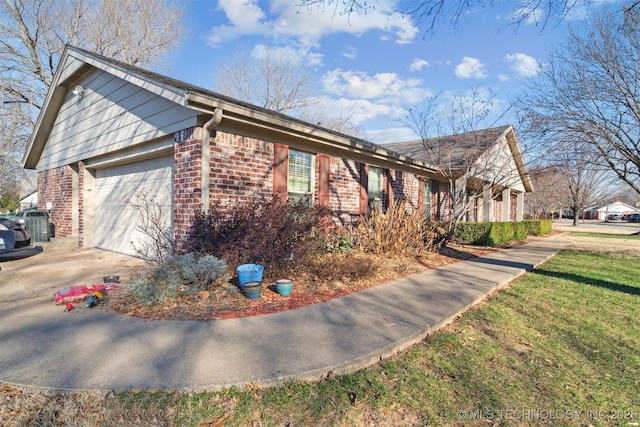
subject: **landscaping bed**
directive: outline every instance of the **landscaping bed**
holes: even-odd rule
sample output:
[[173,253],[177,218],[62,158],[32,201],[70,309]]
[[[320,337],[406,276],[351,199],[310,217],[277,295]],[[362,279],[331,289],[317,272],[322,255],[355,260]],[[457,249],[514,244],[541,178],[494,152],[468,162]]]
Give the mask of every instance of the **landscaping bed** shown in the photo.
[[193,295],[187,295],[153,305],[148,305],[138,301],[125,291],[113,294],[107,303],[107,309],[121,314],[148,319],[169,320],[218,320],[260,315],[298,308],[327,301],[391,281],[405,276],[489,253],[500,249],[474,246],[449,244],[451,245],[418,257],[397,256],[399,257],[364,254],[356,252],[326,254],[318,257],[308,271],[291,278],[296,285],[290,296],[281,296],[274,289],[275,279],[265,270],[262,295],[256,299],[249,299],[244,296],[233,280],[213,290],[201,291]]

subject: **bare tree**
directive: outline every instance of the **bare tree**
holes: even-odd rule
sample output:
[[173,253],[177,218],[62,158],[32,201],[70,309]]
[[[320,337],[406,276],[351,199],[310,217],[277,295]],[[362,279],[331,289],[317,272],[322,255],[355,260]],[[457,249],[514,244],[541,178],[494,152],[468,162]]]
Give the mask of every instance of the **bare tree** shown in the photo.
[[557,166],[541,166],[528,169],[534,191],[525,195],[525,208],[533,219],[539,219],[556,210],[562,208],[560,200],[562,199],[561,194],[565,187],[563,181],[562,176]]
[[[475,88],[469,96],[453,98],[448,108],[442,110],[437,97],[430,98],[419,107],[412,108],[404,123],[420,137],[419,144],[410,155],[423,159],[438,171],[439,175],[445,178],[448,185],[448,212],[443,213],[441,219],[447,221],[448,236],[452,237],[457,225],[461,221],[471,217],[474,201],[500,198],[501,189],[514,186],[520,178],[512,160],[514,153],[510,152],[512,146],[517,141],[506,141],[502,144],[495,144],[509,126],[495,127],[487,122],[493,114],[493,96],[481,88]],[[454,135],[442,137],[432,137],[452,131]],[[388,144],[391,149],[397,148],[397,144]]]
[[598,153],[597,160],[612,171],[635,191],[640,194],[640,87],[640,12],[634,7],[598,15],[583,33],[573,29],[561,50],[557,51],[538,77],[529,81],[529,89],[521,106],[539,143],[545,147],[568,134],[591,147]]
[[184,30],[184,12],[182,7],[165,0],[139,0],[128,2],[116,0],[0,0],[0,89],[2,104],[2,120],[0,124],[3,139],[10,138],[9,146],[0,145],[0,158],[3,164],[16,164],[24,151],[38,114],[43,105],[65,45],[69,44],[108,56],[137,66],[158,64],[164,54],[175,48],[181,40]]
[[[403,3],[400,12],[413,18],[418,25],[422,25],[427,31],[433,33],[440,22],[447,19],[455,29],[467,15],[477,9],[491,7],[503,2],[492,0],[410,0]],[[551,23],[556,23],[564,20],[573,9],[580,5],[587,5],[591,2],[587,0],[524,0],[514,4],[510,19],[513,24],[518,25],[527,22],[532,22],[543,27]],[[301,6],[328,8],[335,14],[347,15],[357,12],[365,12],[376,7],[377,0],[297,0]]]
[[21,123],[30,122],[24,117],[23,110],[20,105],[0,105],[0,197],[6,197],[18,203],[20,196],[20,189],[19,182],[23,175],[23,170],[20,163],[22,151],[28,142],[29,134],[30,129],[20,125]]
[[311,75],[303,59],[287,50],[275,49],[269,46],[263,46],[250,53],[242,51],[235,57],[229,59],[216,71],[216,89],[222,93],[264,108],[281,113],[294,114],[309,106],[313,101],[312,95],[313,91]]
[[276,112],[287,114],[332,130],[356,136],[361,132],[352,122],[353,111],[329,112],[323,111],[318,98],[314,96],[313,80],[304,57],[289,49],[279,49],[264,45],[250,52],[242,51],[225,61],[217,71],[215,80],[217,90],[224,94]]
[[558,200],[562,207],[568,207],[573,213],[573,226],[578,225],[577,220],[585,209],[601,203],[609,193],[611,181],[608,175],[610,171],[598,165],[597,154],[590,145],[579,139],[567,135],[565,139],[560,141],[556,146],[553,152],[554,163],[562,178],[559,184]]

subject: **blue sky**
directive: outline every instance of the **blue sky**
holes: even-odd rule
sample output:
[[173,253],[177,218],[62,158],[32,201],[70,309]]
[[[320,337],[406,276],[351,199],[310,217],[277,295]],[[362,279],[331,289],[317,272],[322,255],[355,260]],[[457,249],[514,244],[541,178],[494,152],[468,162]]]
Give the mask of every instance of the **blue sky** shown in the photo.
[[296,0],[191,0],[187,7],[187,39],[163,73],[192,84],[215,90],[215,72],[222,60],[240,50],[255,51],[264,45],[283,50],[304,63],[313,74],[315,95],[327,109],[334,111],[352,111],[354,123],[362,130],[364,138],[376,143],[416,139],[415,135],[400,122],[409,108],[427,97],[436,95],[444,102],[452,97],[463,97],[476,87],[490,88],[496,101],[494,117],[501,117],[494,125],[515,124],[509,107],[512,98],[523,89],[522,79],[536,74],[555,45],[563,41],[567,23],[578,24],[584,19],[585,9],[577,8],[560,25],[553,22],[545,28],[527,21],[516,27],[509,24],[517,1],[468,12],[456,29],[443,22],[433,34],[422,31],[410,17],[402,16],[395,11],[402,7],[400,0],[377,0],[375,10],[343,16],[334,13],[334,9],[307,9],[296,6]]

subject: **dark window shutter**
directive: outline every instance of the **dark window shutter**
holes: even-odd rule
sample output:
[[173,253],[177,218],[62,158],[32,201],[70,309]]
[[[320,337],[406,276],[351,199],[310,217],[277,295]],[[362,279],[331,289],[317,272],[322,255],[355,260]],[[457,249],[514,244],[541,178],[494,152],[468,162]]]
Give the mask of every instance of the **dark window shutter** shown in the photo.
[[392,177],[391,170],[389,169],[385,169],[386,184],[387,198],[387,209],[394,204],[395,200],[394,199],[393,178]]
[[424,217],[425,213],[424,208],[425,208],[424,203],[424,185],[425,181],[424,177],[418,177],[418,209],[420,216]]
[[367,216],[368,212],[368,164],[360,164],[360,182],[359,197],[360,201],[359,204],[360,216]]
[[280,144],[274,144],[274,164],[273,187],[273,194],[281,196],[285,200],[287,199],[288,185],[288,146]]
[[318,177],[319,175],[318,192],[318,205],[324,207],[330,207],[330,156],[326,154],[319,154],[317,155],[319,167]]

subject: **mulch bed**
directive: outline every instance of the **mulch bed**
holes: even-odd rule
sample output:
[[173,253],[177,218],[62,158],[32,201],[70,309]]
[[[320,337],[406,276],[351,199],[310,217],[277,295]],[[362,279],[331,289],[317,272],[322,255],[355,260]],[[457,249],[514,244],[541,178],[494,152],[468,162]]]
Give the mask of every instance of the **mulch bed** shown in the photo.
[[258,299],[247,299],[235,284],[229,283],[224,286],[208,291],[202,291],[197,294],[167,301],[166,303],[150,306],[137,302],[135,298],[127,294],[125,284],[124,289],[111,295],[107,303],[108,310],[126,315],[152,320],[219,320],[261,315],[293,309],[324,302],[385,283],[412,274],[494,252],[497,248],[466,246],[450,246],[437,252],[431,252],[419,257],[397,257],[356,254],[332,254],[319,259],[312,270],[323,274],[304,273],[292,278],[295,284],[293,292],[288,296],[281,296],[275,290],[275,279],[264,276],[262,294]]

